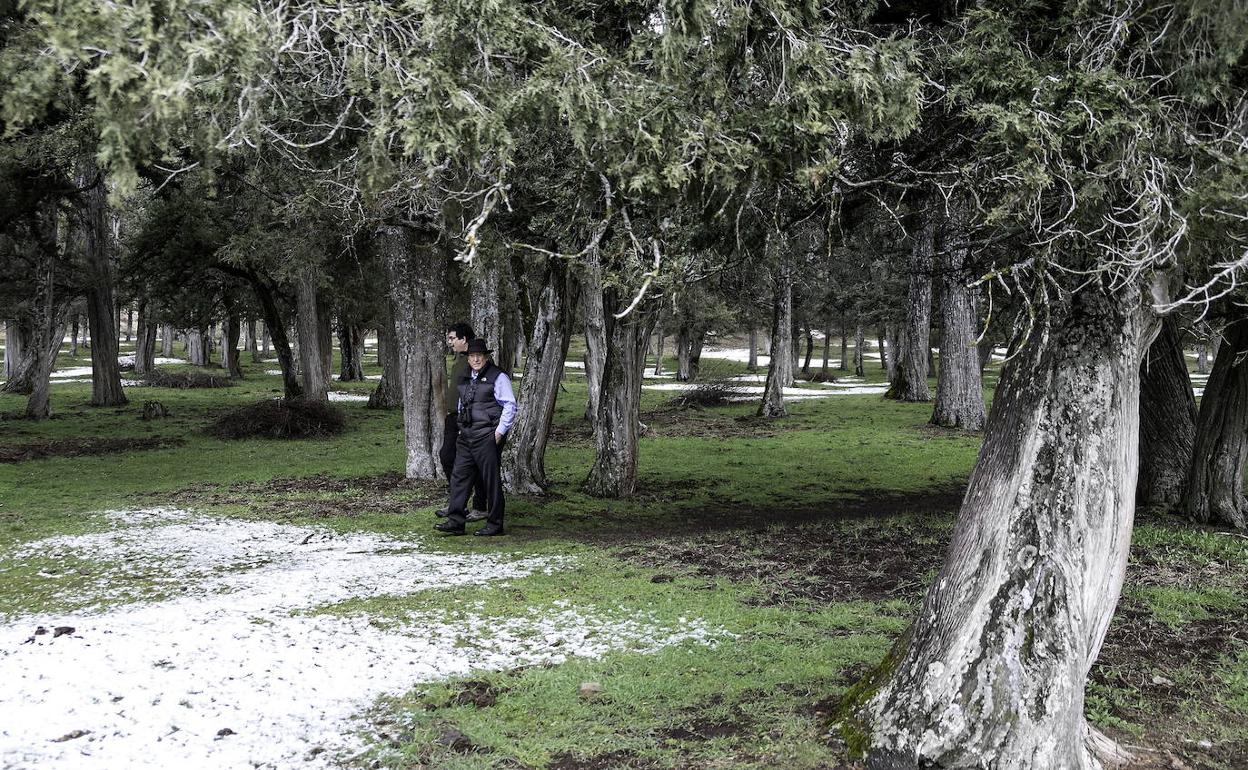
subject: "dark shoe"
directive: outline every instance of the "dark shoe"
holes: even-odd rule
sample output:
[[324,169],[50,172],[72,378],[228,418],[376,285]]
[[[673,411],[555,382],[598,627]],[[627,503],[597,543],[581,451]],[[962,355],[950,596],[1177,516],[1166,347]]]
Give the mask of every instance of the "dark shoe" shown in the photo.
[[465,535],[466,531],[463,525],[457,525],[450,521],[445,521],[434,525],[434,529],[449,535]]
[[484,520],[488,517],[487,511],[473,510],[467,514],[466,519],[467,522],[474,522]]
[[438,518],[446,518],[449,513],[448,509],[445,508],[436,510],[434,515]]
[[487,525],[478,530],[473,534],[476,536],[500,536],[505,534],[504,531],[503,526],[499,524],[487,524]]

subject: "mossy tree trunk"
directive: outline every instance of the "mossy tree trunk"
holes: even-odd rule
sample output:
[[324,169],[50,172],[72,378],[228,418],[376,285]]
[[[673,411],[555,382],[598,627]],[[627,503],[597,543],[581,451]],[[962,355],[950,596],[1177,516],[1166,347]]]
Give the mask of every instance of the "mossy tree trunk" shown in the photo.
[[1117,602],[1125,572],[1134,511],[1140,362],[1156,324],[1140,292],[1096,285],[1082,289],[1063,304],[1053,303],[1047,325],[1039,325],[1004,373],[943,568],[931,586],[916,620],[897,648],[882,685],[857,712],[866,722],[868,767],[877,770],[927,768],[1093,768],[1113,753],[1113,744],[1090,728],[1084,718],[1084,690],[1088,670],[1096,659]]

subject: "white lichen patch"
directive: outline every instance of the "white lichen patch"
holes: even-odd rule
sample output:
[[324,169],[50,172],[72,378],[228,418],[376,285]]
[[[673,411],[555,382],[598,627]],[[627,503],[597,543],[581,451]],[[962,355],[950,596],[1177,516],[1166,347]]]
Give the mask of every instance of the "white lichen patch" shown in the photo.
[[[0,620],[0,766],[14,768],[318,767],[361,749],[358,718],[382,695],[403,693],[417,684],[484,668],[501,668],[618,650],[649,651],[684,641],[708,643],[720,636],[695,619],[668,628],[652,615],[560,605],[544,610],[520,609],[504,619],[481,612],[415,612],[396,619],[303,611],[350,600],[454,589],[567,568],[570,558],[431,553],[414,543],[367,534],[341,534],[322,528],[204,517],[173,509],[110,513],[111,531],[41,540],[14,550],[6,561],[63,559],[100,565],[91,587],[95,601],[87,611],[22,615]],[[126,604],[137,582],[156,599]]]

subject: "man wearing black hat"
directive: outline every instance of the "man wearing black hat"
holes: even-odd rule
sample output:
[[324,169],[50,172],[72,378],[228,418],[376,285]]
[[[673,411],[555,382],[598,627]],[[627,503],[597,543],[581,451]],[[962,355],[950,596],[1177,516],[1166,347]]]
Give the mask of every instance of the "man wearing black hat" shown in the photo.
[[481,536],[503,535],[504,501],[500,469],[501,446],[516,414],[517,406],[509,377],[492,362],[485,340],[473,339],[467,345],[467,356],[470,372],[459,379],[457,420],[459,428],[454,465],[450,477],[450,497],[446,521],[434,525],[435,529],[453,535],[465,535],[466,507],[474,479],[479,476],[485,487],[489,510],[487,524],[474,534]]
[[[456,457],[456,448],[459,431],[457,408],[459,380],[471,372],[467,360],[467,346],[475,337],[473,330],[467,323],[460,322],[446,326],[446,342],[454,357],[447,383],[445,402],[447,413],[444,425],[443,441],[439,451],[439,458],[449,485]],[[466,517],[469,522],[487,519],[487,499],[484,485],[479,477],[474,483],[472,499],[472,509]],[[448,511],[445,507],[436,511],[436,517],[446,518]]]

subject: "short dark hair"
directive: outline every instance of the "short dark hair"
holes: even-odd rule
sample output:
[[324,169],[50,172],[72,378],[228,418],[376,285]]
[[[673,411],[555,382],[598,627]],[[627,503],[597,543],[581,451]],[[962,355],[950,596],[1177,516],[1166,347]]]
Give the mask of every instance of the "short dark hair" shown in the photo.
[[445,330],[447,333],[454,333],[456,337],[470,341],[476,337],[471,326],[466,323],[461,322],[448,325]]

